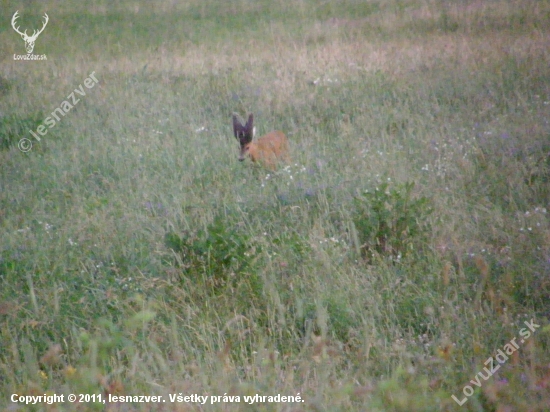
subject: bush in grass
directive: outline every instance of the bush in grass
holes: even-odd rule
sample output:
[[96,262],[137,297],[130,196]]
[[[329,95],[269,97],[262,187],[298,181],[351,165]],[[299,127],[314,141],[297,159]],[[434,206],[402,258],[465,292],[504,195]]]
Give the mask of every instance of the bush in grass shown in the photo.
[[7,150],[9,147],[17,145],[20,139],[25,138],[32,138],[28,130],[35,130],[40,125],[44,118],[41,113],[36,113],[29,116],[21,116],[13,114],[6,116],[0,116],[0,150]]
[[354,199],[355,207],[355,213],[353,219],[361,249],[366,253],[368,260],[376,255],[393,257],[399,259],[423,244],[427,238],[429,226],[427,218],[432,211],[429,198],[424,197],[414,198],[412,192],[415,183],[408,183],[392,186],[387,181],[372,191],[367,191]]
[[168,232],[165,236],[165,245],[175,251],[179,255],[178,263],[184,270],[185,274],[195,279],[203,277],[209,285],[217,289],[224,286],[227,282],[231,274],[237,275],[243,272],[255,262],[261,251],[261,247],[258,243],[253,241],[250,235],[239,229],[230,222],[223,216],[218,216],[205,229],[201,229],[194,233],[187,233],[181,236],[174,232]]

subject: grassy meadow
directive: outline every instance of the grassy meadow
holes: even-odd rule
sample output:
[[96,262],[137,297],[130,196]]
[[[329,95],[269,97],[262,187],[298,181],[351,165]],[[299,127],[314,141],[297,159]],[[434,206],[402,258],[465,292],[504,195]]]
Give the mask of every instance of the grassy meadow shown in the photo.
[[[549,411],[550,404],[550,1],[529,0],[291,0],[94,1],[90,2],[4,0],[0,14],[0,409],[12,411],[479,411]],[[273,171],[238,159],[238,144],[232,133],[231,114],[254,115],[258,135],[281,129],[289,137],[292,162]],[[160,395],[166,402],[116,403],[85,402],[26,405],[11,400],[15,396],[67,394]],[[43,62],[14,60],[13,54],[25,54],[25,44],[9,23],[18,9],[20,29],[38,29],[46,12],[50,22],[36,40],[33,54],[48,56]],[[73,106],[37,141],[32,135],[65,100]],[[300,396],[301,402],[245,402],[245,396]],[[69,96],[93,73],[98,82],[73,104]],[[207,403],[172,401],[170,395],[209,395]],[[19,150],[22,137],[33,144],[29,151]]]

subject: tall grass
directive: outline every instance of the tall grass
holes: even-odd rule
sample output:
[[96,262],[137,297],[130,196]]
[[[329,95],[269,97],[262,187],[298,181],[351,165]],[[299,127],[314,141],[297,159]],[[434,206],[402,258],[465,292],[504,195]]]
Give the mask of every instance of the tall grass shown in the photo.
[[[33,26],[46,11],[51,21],[36,42],[34,54],[47,54],[47,61],[12,61],[12,54],[23,54],[23,40],[9,27],[1,33],[0,116],[0,406],[14,410],[11,395],[71,394],[162,395],[166,403],[109,404],[107,410],[221,410],[326,411],[549,410],[550,196],[550,54],[548,50],[550,3],[543,1],[411,1],[361,2],[209,0],[180,2],[98,1],[91,5],[62,2],[4,2],[0,16],[5,25],[19,8],[23,25]],[[280,128],[290,137],[292,162],[273,172],[237,160],[239,150],[231,129],[231,113],[254,113],[259,134]],[[30,134],[94,70],[99,81],[38,143]],[[512,340],[531,318],[540,326],[488,380],[472,384],[485,361]],[[200,405],[169,401],[169,394],[239,395],[241,402]],[[300,395],[304,402],[247,404],[244,395]],[[53,410],[104,410],[101,403],[52,405]],[[450,396],[462,398],[465,384],[476,390],[461,407]],[[25,154],[16,147],[21,137],[32,139],[33,148]]]

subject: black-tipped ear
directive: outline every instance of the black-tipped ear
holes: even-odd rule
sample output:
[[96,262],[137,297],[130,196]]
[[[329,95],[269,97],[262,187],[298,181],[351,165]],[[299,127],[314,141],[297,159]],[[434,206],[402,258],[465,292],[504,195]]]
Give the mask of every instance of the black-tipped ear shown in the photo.
[[235,114],[233,114],[233,126],[234,134],[235,138],[239,139],[241,134],[244,132],[244,128],[243,126]]
[[253,115],[252,112],[249,116],[248,120],[245,126],[245,129],[250,133],[252,133],[253,127]]

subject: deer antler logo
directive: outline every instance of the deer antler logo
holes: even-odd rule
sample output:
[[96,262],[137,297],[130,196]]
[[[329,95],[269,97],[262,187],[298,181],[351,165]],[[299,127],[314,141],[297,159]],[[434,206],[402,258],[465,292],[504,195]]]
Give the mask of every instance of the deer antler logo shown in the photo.
[[48,14],[47,16],[46,12],[43,16],[44,20],[42,28],[38,31],[34,30],[32,35],[28,36],[26,32],[21,32],[17,26],[16,28],[16,21],[19,16],[17,10],[13,15],[11,23],[13,28],[17,33],[21,35],[21,36],[25,42],[25,47],[28,54],[32,53],[34,48],[36,39],[42,32],[45,28],[49,20]]

